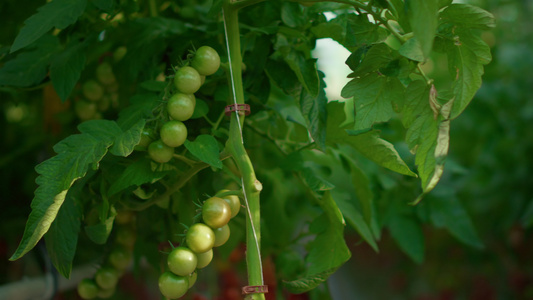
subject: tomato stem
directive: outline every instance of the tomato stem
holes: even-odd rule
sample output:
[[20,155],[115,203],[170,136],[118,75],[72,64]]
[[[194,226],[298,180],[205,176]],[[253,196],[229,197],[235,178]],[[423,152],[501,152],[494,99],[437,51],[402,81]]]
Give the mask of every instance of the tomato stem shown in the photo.
[[[242,176],[242,184],[244,201],[247,209],[246,218],[246,242],[247,246],[246,257],[248,276],[248,285],[253,286],[264,285],[260,249],[260,207],[259,196],[262,185],[256,178],[254,169],[243,143],[242,134],[242,130],[245,116],[237,112],[231,115],[230,126],[230,132],[226,147],[228,151],[232,156]],[[223,8],[224,22],[230,66],[230,89],[232,97],[230,104],[244,104],[244,94],[242,82],[242,63],[238,17],[238,8],[231,0],[227,0]],[[250,294],[245,299],[262,300],[266,299],[264,294]]]

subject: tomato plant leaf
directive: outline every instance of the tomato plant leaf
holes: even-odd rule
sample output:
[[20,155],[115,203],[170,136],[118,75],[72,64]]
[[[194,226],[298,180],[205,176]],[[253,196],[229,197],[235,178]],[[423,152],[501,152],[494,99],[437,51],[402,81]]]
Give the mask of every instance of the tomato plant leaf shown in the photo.
[[354,135],[350,135],[357,132],[347,131],[345,127],[340,126],[346,118],[344,112],[343,104],[336,102],[329,102],[328,108],[327,143],[331,145],[337,144],[345,144],[349,145],[358,151],[366,157],[381,166],[402,174],[416,177],[416,174],[412,172],[400,156],[392,144],[384,140],[379,137],[379,132],[375,131],[368,131],[365,133]]
[[162,92],[168,84],[169,83],[165,82],[154,80],[148,80],[150,81],[145,81],[141,83],[140,82],[140,87],[148,91],[157,92]]
[[36,85],[43,81],[47,75],[49,62],[51,58],[59,49],[59,42],[56,36],[49,35],[44,35],[43,37],[36,41],[28,51],[20,53],[15,58],[8,61],[0,68],[0,85],[14,86],[17,87],[28,87]]
[[191,119],[197,119],[202,117],[206,115],[209,111],[209,107],[205,101],[197,98],[193,114],[191,117]]
[[321,82],[319,94],[315,97],[309,94],[306,90],[302,91],[300,99],[300,108],[307,124],[307,127],[317,146],[323,151],[325,150],[327,114],[327,108],[326,110],[327,100],[326,95],[324,90],[325,86],[325,82],[323,80],[324,75],[320,72],[320,82]]
[[375,123],[388,121],[392,117],[394,112],[392,103],[403,97],[404,88],[397,78],[389,78],[373,73],[360,78],[351,79],[342,90],[342,96],[346,98],[354,97],[355,115],[355,123],[354,129],[359,130],[369,128]]
[[425,57],[420,44],[416,38],[412,38],[405,42],[398,50],[401,55],[412,60],[421,62],[425,60]]
[[112,184],[109,188],[107,195],[112,196],[132,186],[139,186],[146,183],[152,182],[161,178],[168,174],[168,171],[154,171],[151,166],[151,160],[147,158],[143,158],[138,160],[127,166],[116,180]]
[[479,88],[481,87],[482,80],[481,78],[484,72],[483,65],[488,63],[491,59],[490,50],[487,44],[483,41],[479,35],[475,35],[470,30],[454,29],[454,35],[455,42],[448,42],[448,61],[450,72],[454,80],[453,89],[455,100],[451,115],[452,120],[462,112],[470,102]]
[[409,256],[414,261],[419,264],[423,262],[425,249],[424,242],[424,236],[419,223],[412,217],[396,214],[389,221],[388,226],[392,237],[398,244],[401,250]]
[[186,140],[184,144],[188,151],[193,155],[202,161],[216,168],[221,169],[223,165],[219,155],[219,148],[217,140],[213,136],[209,135],[199,135],[193,142]]
[[437,14],[438,16],[438,4],[436,0],[406,0],[405,4],[406,4],[407,13],[414,35],[414,37],[419,44],[424,58],[428,58],[432,49],[435,34],[437,29],[438,21]]
[[86,56],[83,51],[84,44],[75,41],[72,45],[68,45],[62,52],[58,53],[52,57],[50,69],[50,78],[54,87],[62,101],[65,102],[80,78],[82,70],[85,68]]
[[360,236],[364,240],[377,252],[378,250],[378,246],[369,224],[365,219],[359,210],[356,208],[353,197],[349,193],[344,193],[336,189],[335,188],[332,192],[335,200],[343,214],[346,219],[347,223],[354,229],[355,229]]
[[445,9],[441,12],[439,16],[441,23],[448,23],[459,26],[465,28],[472,28],[476,29],[487,30],[491,29],[495,27],[495,19],[493,15],[479,7],[473,5],[467,4],[451,4]]
[[318,222],[326,222],[321,224],[324,231],[318,233],[315,239],[309,244],[310,249],[306,261],[309,265],[307,272],[307,276],[312,276],[334,268],[337,268],[346,262],[350,258],[351,254],[347,246],[343,235],[345,224],[342,214],[337,205],[332,197],[330,192],[326,191],[320,199],[319,203],[324,212],[325,218],[318,217]]
[[430,218],[435,227],[442,228],[446,228],[450,233],[453,236],[465,244],[479,249],[485,247],[478,235],[469,215],[455,194],[445,191],[447,192],[441,192],[441,195],[434,195],[435,197],[428,198],[427,205],[429,206],[430,214]]
[[[370,73],[378,71],[381,68],[387,66],[390,62],[396,58],[397,54],[393,54],[392,50],[384,42],[367,47],[362,47],[352,53],[345,62],[354,72],[349,75],[349,77],[362,77]],[[344,98],[348,98],[351,96],[345,96],[343,89],[342,94]]]
[[81,188],[86,184],[81,181],[77,181],[68,192],[64,202],[59,210],[56,218],[52,223],[48,232],[44,235],[46,243],[46,247],[51,260],[56,268],[65,278],[69,278],[72,268],[72,263],[75,255],[82,216],[82,208],[80,204],[79,197],[81,193]]
[[96,224],[84,226],[84,230],[90,240],[97,244],[102,245],[106,243],[111,232],[113,227],[113,224],[115,217],[114,215],[107,218],[103,221]]
[[316,59],[306,59],[303,54],[295,50],[291,50],[284,58],[286,62],[296,75],[299,81],[303,86],[310,96],[317,97],[319,93],[320,86],[318,73],[316,65]]
[[[94,120],[81,123],[78,129],[82,133],[69,136],[54,146],[54,151],[58,154],[35,167],[39,175],[36,180],[38,187],[35,192],[35,196],[31,204],[32,211],[29,216],[22,240],[10,260],[15,260],[21,257],[33,248],[41,238],[49,229],[65,199],[66,194],[74,182],[85,176],[90,169],[99,169],[99,163],[112,145],[117,141],[122,144],[115,149],[115,154],[127,154],[140,139],[140,130],[136,142],[132,139],[127,143],[123,142],[125,136],[129,137],[135,135],[127,131],[123,132],[115,122],[106,120]],[[134,127],[131,131],[136,131],[139,129]],[[145,122],[141,119],[140,123]]]
[[314,289],[327,280],[338,268],[332,268],[334,269],[327,270],[318,274],[315,274],[311,276],[307,276],[303,278],[297,280],[289,281],[283,281],[283,286],[290,292],[295,294],[299,294],[304,293],[313,289]]
[[85,10],[87,2],[86,0],[55,0],[50,2],[49,2],[38,9],[38,12],[30,17],[24,22],[25,24],[15,39],[11,47],[11,53],[23,48],[33,43],[54,27],[59,29],[63,29],[76,22]]
[[307,19],[303,11],[302,6],[295,2],[283,2],[281,9],[281,19],[287,26],[292,27],[298,27],[303,26],[307,23]]

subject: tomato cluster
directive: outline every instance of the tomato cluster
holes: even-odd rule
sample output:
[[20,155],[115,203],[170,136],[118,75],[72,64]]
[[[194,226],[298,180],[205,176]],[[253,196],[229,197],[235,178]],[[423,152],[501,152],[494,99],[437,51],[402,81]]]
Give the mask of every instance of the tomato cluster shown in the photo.
[[132,262],[133,254],[133,249],[136,239],[136,232],[133,224],[135,217],[133,213],[129,212],[119,212],[114,220],[116,224],[114,242],[112,248],[107,257],[104,264],[97,270],[93,278],[86,278],[80,281],[77,288],[79,296],[83,299],[92,299],[96,298],[107,299],[114,295],[117,283],[123,273]]
[[213,248],[221,246],[228,241],[230,234],[230,230],[228,223],[232,217],[236,216],[240,209],[240,201],[237,195],[225,195],[230,191],[226,190],[222,190],[216,195],[206,200],[202,205],[201,212],[203,223],[198,222],[189,227],[185,235],[185,246],[174,247],[167,257],[167,262],[168,270],[161,274],[159,278],[159,288],[163,296],[172,299],[176,299],[186,294],[196,281],[198,270],[206,267],[213,260]]
[[208,46],[201,46],[193,55],[189,62],[177,69],[173,77],[172,88],[173,92],[166,100],[166,104],[163,108],[168,118],[164,120],[160,120],[159,124],[151,127],[147,126],[136,149],[139,150],[147,150],[150,157],[154,162],[161,163],[167,163],[173,158],[175,149],[185,143],[188,133],[187,127],[184,122],[190,119],[194,112],[196,104],[195,94],[200,88],[205,81],[206,76],[214,74],[220,68],[220,58],[216,50]]
[[[118,93],[119,85],[113,70],[112,63],[108,60],[103,60],[96,66],[95,71],[94,78],[86,80],[81,86],[81,97],[74,102],[74,110],[76,115],[81,121],[85,121],[95,119],[101,119],[103,113],[107,112],[112,107],[118,107]],[[124,56],[126,49],[123,47],[119,47],[113,55],[113,61],[116,62]]]

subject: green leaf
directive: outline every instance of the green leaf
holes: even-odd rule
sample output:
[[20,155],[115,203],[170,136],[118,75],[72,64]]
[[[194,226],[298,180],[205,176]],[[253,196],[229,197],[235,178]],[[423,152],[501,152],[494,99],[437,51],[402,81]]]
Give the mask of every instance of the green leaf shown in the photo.
[[347,246],[343,236],[344,226],[344,219],[337,205],[329,192],[325,192],[319,202],[320,206],[324,210],[324,214],[316,219],[311,226],[320,230],[315,239],[309,245],[309,252],[306,261],[309,265],[306,277],[301,279],[289,282],[284,282],[285,286],[294,293],[301,293],[313,288],[326,280],[330,275],[350,258],[351,254]]
[[82,208],[80,204],[79,199],[83,185],[78,180],[68,192],[64,203],[59,210],[56,218],[52,223],[49,230],[45,235],[46,247],[50,258],[55,267],[65,278],[69,278],[72,268],[72,263],[75,255],[82,216]]
[[38,12],[30,17],[24,22],[25,24],[15,39],[11,48],[10,53],[14,52],[31,44],[37,40],[54,27],[60,29],[64,29],[68,26],[76,22],[79,17],[81,16],[85,9],[87,2],[86,0],[55,0],[50,2],[49,2],[38,9]]
[[348,159],[349,163],[352,182],[356,192],[357,198],[361,207],[364,218],[367,224],[371,224],[373,218],[372,213],[372,205],[374,196],[372,191],[370,188],[370,182],[366,174],[352,161]]
[[306,19],[303,11],[302,6],[295,2],[283,2],[281,9],[281,19],[287,26],[292,27],[298,27],[303,26],[307,23],[307,19]]
[[202,161],[216,168],[221,169],[223,166],[219,156],[219,149],[217,140],[213,136],[207,135],[199,135],[193,142],[186,140],[184,144],[188,151],[193,155]]
[[310,96],[317,97],[319,93],[320,89],[320,85],[318,73],[316,63],[316,59],[306,59],[301,52],[292,50],[284,57],[285,61],[293,71],[298,79]]
[[104,221],[97,224],[85,226],[84,228],[85,232],[91,241],[97,244],[102,245],[106,243],[111,232],[113,227],[115,216],[113,215],[104,220]]
[[441,23],[448,23],[459,26],[465,28],[472,28],[484,30],[488,30],[494,28],[496,25],[494,16],[490,13],[476,6],[467,4],[452,4],[442,11],[439,16]]
[[[135,141],[131,140],[129,144],[123,142],[125,136],[131,135],[127,132],[123,132],[115,122],[104,120],[94,120],[81,123],[78,129],[82,134],[71,135],[53,147],[57,155],[36,166],[36,170],[39,175],[36,180],[38,187],[35,192],[35,196],[31,204],[32,210],[28,218],[22,240],[10,260],[15,260],[21,257],[33,248],[41,238],[49,229],[64,201],[67,193],[74,182],[85,176],[90,169],[99,169],[99,163],[112,145],[117,141],[122,145],[117,146],[115,152],[119,154],[126,154],[128,149],[133,149]],[[135,127],[132,131],[139,129]],[[145,122],[141,119],[140,123]]]
[[363,47],[353,52],[349,57],[346,62],[349,67],[354,71],[349,77],[362,77],[369,73],[372,73],[377,71],[381,68],[386,66],[397,57],[397,54],[393,54],[392,50],[384,42],[379,44],[373,45],[369,48]]
[[197,98],[193,114],[191,117],[191,119],[197,119],[207,115],[207,114],[209,111],[209,107],[205,101]]
[[140,87],[148,91],[158,92],[162,92],[166,87],[169,84],[166,82],[159,81],[153,80],[148,80],[150,81],[145,81],[140,84]]
[[134,96],[130,99],[130,105],[120,111],[119,116],[117,123],[123,130],[130,128],[139,122],[139,119],[147,119],[152,117],[152,109],[157,105],[161,98],[155,94],[144,94],[138,94]]
[[327,280],[338,268],[332,268],[334,269],[327,270],[318,274],[314,274],[297,280],[291,281],[283,281],[283,286],[290,292],[296,294],[300,294],[314,289]]
[[145,125],[145,119],[139,119],[136,124],[132,126],[127,130],[123,131],[117,124],[113,122],[114,126],[113,127],[117,129],[113,145],[110,149],[110,153],[116,156],[120,156],[125,157],[131,154],[138,143],[139,143],[142,132]]
[[404,88],[397,78],[392,78],[381,76],[375,73],[362,77],[353,79],[342,89],[342,96],[345,98],[354,97],[355,114],[355,124],[354,129],[358,130],[370,128],[375,123],[388,121],[393,115],[393,101],[399,101],[403,96]]
[[412,38],[405,42],[399,49],[399,53],[403,56],[407,58],[412,60],[421,62],[425,60],[425,58],[421,45],[416,38]]
[[92,0],[91,3],[99,9],[104,11],[108,13],[112,13],[114,8],[115,8],[115,1],[113,0]]
[[59,49],[59,42],[56,36],[49,35],[45,35],[35,43],[31,50],[18,54],[15,59],[7,61],[0,69],[0,86],[5,85],[19,87],[28,87],[36,85],[43,81],[47,75],[49,62],[54,53]]
[[50,77],[56,91],[63,102],[65,102],[80,78],[82,70],[85,68],[86,56],[83,51],[84,45],[78,42],[74,42],[73,44],[68,46],[64,51],[53,56],[50,68]]
[[112,196],[132,186],[139,186],[146,183],[150,183],[158,180],[165,176],[169,171],[165,171],[161,172],[152,170],[151,163],[151,159],[146,158],[135,161],[124,169],[124,170],[116,180],[110,187],[107,194],[108,196]]
[[488,63],[491,59],[490,49],[487,44],[483,41],[479,35],[473,34],[470,30],[456,29],[454,31],[456,41],[448,44],[448,66],[453,79],[455,80],[453,84],[453,91],[455,96],[455,100],[451,115],[451,119],[456,118],[463,111],[473,98],[478,89],[481,87],[482,80],[481,78],[484,72],[483,65]]
[[404,175],[412,176],[416,176],[401,158],[393,145],[379,137],[379,132],[375,131],[369,131],[365,133],[354,135],[349,135],[354,131],[348,131],[339,125],[343,123],[345,118],[343,105],[338,102],[329,102],[328,107],[327,144],[347,144],[354,148],[366,157],[381,166]]
[[302,176],[304,180],[311,190],[317,192],[330,190],[334,188],[334,185],[316,174],[311,168],[302,168],[300,173]]
[[432,47],[438,24],[438,5],[437,0],[406,0],[406,7],[408,16],[414,35],[420,46],[424,57],[427,59],[431,53]]
[[471,220],[468,214],[460,202],[455,195],[447,192],[446,195],[439,197],[431,197],[426,203],[428,204],[430,211],[430,219],[435,226],[441,228],[446,228],[450,233],[453,236],[462,242],[476,248],[484,248],[483,244],[477,233]]
[[355,229],[362,239],[366,241],[376,252],[379,251],[377,243],[370,227],[361,213],[355,206],[354,200],[349,194],[340,192],[338,189],[333,189],[332,193],[337,204],[343,215],[346,219],[347,223],[354,229]]
[[424,236],[420,224],[410,217],[399,214],[392,217],[389,221],[389,228],[391,235],[398,244],[400,248],[405,253],[414,261],[419,264],[423,262],[425,249],[424,242]]
[[436,103],[437,93],[434,87],[426,85],[423,81],[414,81],[408,87],[406,91],[407,100],[403,110],[404,113],[402,121],[408,129],[406,135],[406,141],[411,151],[416,154],[415,163],[417,165],[421,182],[423,193],[419,198],[414,201],[414,204],[418,203],[422,198],[426,194],[434,188],[442,176],[445,159],[447,155],[449,144],[449,137],[450,123],[449,118],[453,100],[449,101],[444,105],[435,108]]
[[323,151],[325,151],[326,131],[327,115],[327,111],[326,107],[328,99],[327,98],[324,90],[325,86],[325,82],[323,80],[324,75],[320,73],[320,93],[315,97],[309,94],[306,90],[302,91],[300,99],[300,108],[307,124],[307,127],[317,146]]

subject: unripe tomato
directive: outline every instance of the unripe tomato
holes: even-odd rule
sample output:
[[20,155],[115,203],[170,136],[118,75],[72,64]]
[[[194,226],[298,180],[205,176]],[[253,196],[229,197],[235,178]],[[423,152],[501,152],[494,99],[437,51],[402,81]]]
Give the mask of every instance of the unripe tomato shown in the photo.
[[151,159],[159,163],[165,163],[171,160],[173,156],[174,152],[174,148],[171,147],[167,145],[161,140],[159,140],[152,142],[148,147],[148,153]]
[[128,226],[119,226],[116,231],[116,235],[115,239],[117,243],[129,249],[133,248],[135,244],[137,235],[135,230],[132,227]]
[[161,274],[158,281],[159,285],[160,292],[166,297],[170,299],[176,299],[181,297],[186,294],[189,286],[188,277],[179,276],[167,271]]
[[185,141],[187,137],[187,129],[184,123],[175,119],[164,124],[161,128],[160,133],[161,141],[165,144],[170,147],[178,147],[182,145]]
[[112,289],[100,289],[98,292],[98,298],[105,299],[107,299],[114,295],[116,289],[114,288],[110,288]]
[[219,228],[227,224],[231,218],[231,209],[228,203],[224,200],[218,197],[211,197],[205,201],[202,207],[202,217],[204,222],[209,226],[214,229]]
[[117,224],[124,225],[132,223],[135,221],[135,215],[132,211],[122,210],[120,212],[119,210],[117,214],[115,217],[115,221]]
[[214,74],[218,70],[220,66],[220,57],[215,49],[208,46],[201,46],[196,52],[191,62],[191,66],[197,70],[199,74],[205,76]]
[[192,273],[188,276],[189,285],[188,287],[189,289],[193,287],[197,279],[197,273],[196,271]]
[[208,226],[204,224],[200,223],[196,223],[189,228],[186,234],[186,242],[189,248],[197,254],[206,252],[212,249],[215,239],[214,233],[212,229]]
[[124,46],[120,46],[114,51],[113,56],[114,61],[117,62],[121,60],[126,54],[127,52],[127,48]]
[[105,85],[109,85],[114,83],[116,82],[116,78],[113,72],[112,68],[110,64],[106,62],[103,62],[97,66],[96,71],[95,70],[97,80],[101,83]]
[[214,247],[218,247],[226,243],[230,236],[230,229],[228,225],[224,225],[224,226],[213,230],[215,234],[215,240]]
[[183,121],[187,120],[193,115],[195,107],[195,98],[193,94],[188,94],[178,93],[173,95],[172,95],[167,104],[167,109],[169,114],[174,120]]
[[75,113],[78,118],[83,121],[95,119],[97,111],[97,104],[93,102],[89,102],[82,100],[75,102],[74,107]]
[[119,272],[115,269],[111,267],[101,267],[95,274],[95,280],[98,286],[103,289],[110,289],[115,288],[118,282],[119,276]]
[[98,293],[100,289],[99,287],[93,279],[85,278],[78,283],[77,290],[79,296],[83,299],[92,299],[98,296]]
[[175,74],[174,80],[174,84],[178,91],[185,94],[192,94],[196,92],[200,88],[201,84],[201,79],[200,75],[197,70],[189,66],[186,66],[179,69]]
[[187,276],[191,274],[196,269],[197,265],[197,258],[196,254],[189,249],[185,247],[177,247],[172,250],[167,259],[167,263],[170,270],[173,273],[180,276]]
[[200,269],[204,268],[212,261],[213,255],[213,251],[211,248],[209,251],[202,253],[197,254],[197,260],[198,260],[197,264],[197,268]]
[[155,137],[155,135],[153,129],[149,128],[144,128],[141,134],[141,136],[139,142],[135,147],[135,150],[146,150],[149,145],[154,141]]
[[223,189],[225,190],[221,190],[214,196],[217,196],[223,199],[230,205],[231,211],[231,218],[235,217],[239,212],[241,207],[240,200],[238,196],[234,195],[229,195],[221,197],[217,195],[227,192],[229,192],[229,190]]
[[101,99],[104,93],[104,89],[103,88],[97,81],[93,80],[87,80],[82,86],[82,92],[85,97],[89,100],[93,101],[97,101]]
[[112,266],[118,270],[125,270],[129,265],[132,259],[132,252],[128,250],[128,249],[124,247],[119,245],[114,248],[110,253],[108,257],[109,262]]

